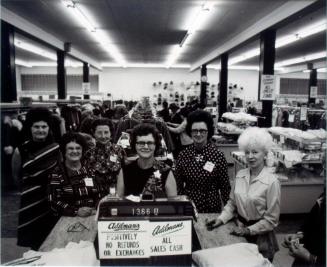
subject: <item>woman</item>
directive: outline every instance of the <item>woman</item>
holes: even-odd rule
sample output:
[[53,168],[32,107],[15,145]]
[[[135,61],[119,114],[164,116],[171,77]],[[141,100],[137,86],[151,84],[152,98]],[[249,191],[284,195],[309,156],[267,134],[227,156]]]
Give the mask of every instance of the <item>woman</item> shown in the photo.
[[48,176],[56,165],[59,158],[59,145],[53,141],[51,130],[51,112],[43,108],[36,108],[30,110],[27,114],[23,129],[24,137],[25,142],[18,146],[15,150],[12,160],[12,168],[14,180],[19,184],[21,196],[20,208],[18,214],[18,222],[17,245],[31,247],[32,249],[37,250],[51,230],[55,223],[55,219],[52,217],[47,197]]
[[265,165],[265,159],[273,144],[272,137],[266,130],[256,127],[252,127],[245,130],[238,139],[239,149],[244,152],[247,163],[249,167],[238,172],[236,176],[234,185],[228,202],[217,219],[208,222],[207,226],[209,230],[227,222],[236,216],[239,226],[233,232],[233,234],[246,237],[249,242],[257,244],[260,252],[272,262],[275,252],[278,251],[278,244],[273,230],[278,224],[280,212],[280,184],[276,176],[269,171]]
[[111,188],[116,192],[117,176],[121,168],[124,157],[124,153],[123,149],[119,146],[111,143],[111,135],[113,128],[111,121],[107,119],[96,119],[92,124],[92,132],[94,137],[96,141],[96,146],[88,151],[87,151],[85,156],[87,168],[91,170],[97,182],[108,194]]
[[138,154],[138,159],[128,165],[123,167],[118,176],[117,190],[119,196],[126,196],[131,194],[138,195],[148,193],[158,197],[172,197],[177,195],[176,183],[170,167],[163,162],[160,162],[155,159],[155,154],[160,146],[160,135],[156,128],[150,124],[142,123],[136,126],[135,126],[131,134],[131,148]]
[[[227,162],[222,152],[213,144],[209,142],[214,133],[213,120],[211,116],[208,112],[201,110],[196,110],[188,115],[186,131],[193,139],[193,144],[181,152],[177,160],[176,167],[176,178],[178,186],[178,190],[179,194],[185,194],[193,201],[199,213],[216,213],[221,211],[221,207],[226,203],[229,197],[230,189],[230,185],[228,175]],[[222,199],[222,204],[220,199]]]
[[84,166],[82,160],[86,145],[84,137],[77,133],[67,133],[62,138],[60,146],[64,161],[54,169],[50,176],[49,199],[52,210],[56,216],[77,216],[84,217],[89,216],[95,213],[96,206],[99,200],[106,195],[106,192],[102,190],[104,188],[99,187],[91,172]]
[[182,108],[179,113],[181,117],[183,120],[181,124],[176,124],[168,122],[167,123],[167,127],[171,133],[179,134],[180,139],[182,147],[181,146],[181,150],[183,150],[187,147],[193,143],[193,141],[191,137],[186,133],[187,119],[188,114],[189,116],[189,112],[186,108]]

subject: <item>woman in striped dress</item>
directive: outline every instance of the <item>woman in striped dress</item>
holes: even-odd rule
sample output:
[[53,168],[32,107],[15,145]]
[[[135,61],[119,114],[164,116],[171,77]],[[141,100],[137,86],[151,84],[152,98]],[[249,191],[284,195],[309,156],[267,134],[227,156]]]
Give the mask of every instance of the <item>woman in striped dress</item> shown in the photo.
[[57,163],[59,158],[59,145],[53,141],[51,130],[51,112],[43,108],[36,108],[31,110],[27,113],[23,131],[26,135],[26,141],[16,148],[12,160],[13,176],[20,189],[21,197],[18,222],[17,245],[22,246],[31,247],[32,249],[37,250],[51,230],[55,223],[55,219],[51,214],[47,196],[48,176]]

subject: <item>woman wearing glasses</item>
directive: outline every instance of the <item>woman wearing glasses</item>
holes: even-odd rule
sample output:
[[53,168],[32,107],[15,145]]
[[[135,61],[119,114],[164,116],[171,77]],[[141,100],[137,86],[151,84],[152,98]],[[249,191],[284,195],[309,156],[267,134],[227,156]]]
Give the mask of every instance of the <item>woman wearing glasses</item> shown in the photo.
[[156,197],[169,197],[176,196],[177,192],[175,179],[169,166],[163,162],[157,161],[155,158],[155,154],[159,148],[161,139],[159,132],[152,124],[142,123],[136,126],[135,126],[131,134],[131,148],[138,154],[138,159],[130,164],[123,167],[118,176],[117,189],[118,196],[137,195],[149,193],[152,194]]
[[[177,160],[176,167],[176,178],[179,194],[187,195],[194,203],[199,213],[217,213],[221,211],[221,207],[229,200],[230,186],[228,175],[227,163],[223,153],[213,144],[209,142],[214,133],[213,120],[211,116],[208,112],[201,110],[197,110],[189,114],[187,121],[186,133],[193,139],[193,144],[181,152]],[[222,198],[223,203],[220,202]]]

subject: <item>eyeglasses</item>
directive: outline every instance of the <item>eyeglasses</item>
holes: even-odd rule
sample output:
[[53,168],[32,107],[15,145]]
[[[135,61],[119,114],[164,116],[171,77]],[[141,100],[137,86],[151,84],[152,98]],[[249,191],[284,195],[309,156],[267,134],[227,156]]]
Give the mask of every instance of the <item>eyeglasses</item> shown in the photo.
[[202,135],[206,134],[208,131],[209,130],[203,129],[192,129],[191,132],[192,134],[196,134],[200,133]]
[[141,147],[145,147],[146,144],[149,148],[149,146],[154,146],[155,144],[155,142],[149,141],[147,142],[143,141],[140,141],[136,142],[136,146],[137,145]]

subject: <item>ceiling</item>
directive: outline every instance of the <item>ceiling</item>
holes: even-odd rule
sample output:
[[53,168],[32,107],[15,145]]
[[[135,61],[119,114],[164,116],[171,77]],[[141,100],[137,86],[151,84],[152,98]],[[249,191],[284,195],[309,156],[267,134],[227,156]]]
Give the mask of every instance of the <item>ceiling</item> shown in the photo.
[[[188,20],[193,12],[202,6],[203,1],[195,0],[73,0],[93,22],[96,28],[103,31],[110,36],[112,40],[128,63],[143,63],[162,64],[166,61],[173,46],[181,43],[187,31]],[[210,52],[220,47],[246,30],[261,19],[266,17],[289,1],[283,0],[212,0],[213,6],[212,14],[205,27],[196,33],[175,63],[191,65],[203,58]],[[101,45],[91,38],[87,30],[74,20],[66,7],[58,0],[1,0],[1,7],[6,9],[31,23],[61,41],[71,43],[73,48],[97,62],[102,63],[115,63],[114,58],[101,47]],[[275,62],[316,52],[326,51],[326,30],[287,46],[277,49]],[[288,21],[277,24],[277,38],[308,24],[326,18],[325,1],[319,1],[291,17]],[[258,36],[253,36],[248,42],[238,44],[232,51],[229,58],[251,48],[259,46]],[[16,57],[25,61],[49,61],[49,60],[18,48],[16,48]],[[237,65],[258,65],[259,57],[256,56]],[[211,63],[218,63],[217,59],[212,58]]]

